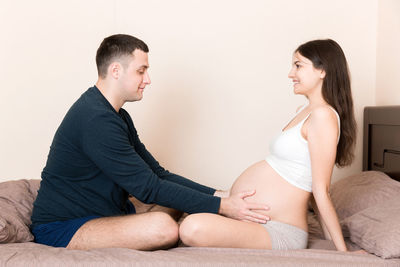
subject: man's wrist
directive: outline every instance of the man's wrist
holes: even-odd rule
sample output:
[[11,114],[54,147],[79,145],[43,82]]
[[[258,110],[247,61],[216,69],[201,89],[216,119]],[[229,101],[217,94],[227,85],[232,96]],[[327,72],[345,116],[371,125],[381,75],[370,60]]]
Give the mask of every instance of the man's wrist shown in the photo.
[[215,190],[214,194],[213,195],[213,196],[220,197],[221,197],[220,193],[221,195],[221,190]]
[[223,215],[225,211],[226,201],[226,199],[222,198],[221,197],[220,206],[218,211],[218,215],[219,214]]
[[229,196],[229,191],[220,190],[216,190],[214,193],[214,196],[222,198],[228,198]]

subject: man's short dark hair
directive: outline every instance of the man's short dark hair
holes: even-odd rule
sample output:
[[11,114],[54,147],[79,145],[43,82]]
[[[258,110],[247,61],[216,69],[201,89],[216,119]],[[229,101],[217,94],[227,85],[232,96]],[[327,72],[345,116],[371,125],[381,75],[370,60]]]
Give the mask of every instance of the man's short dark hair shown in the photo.
[[105,78],[107,74],[107,69],[110,64],[116,59],[125,56],[131,55],[137,49],[141,50],[147,53],[149,52],[148,46],[141,40],[135,37],[129,35],[123,34],[117,34],[108,37],[103,40],[100,46],[97,51],[96,56],[96,63],[99,77]]

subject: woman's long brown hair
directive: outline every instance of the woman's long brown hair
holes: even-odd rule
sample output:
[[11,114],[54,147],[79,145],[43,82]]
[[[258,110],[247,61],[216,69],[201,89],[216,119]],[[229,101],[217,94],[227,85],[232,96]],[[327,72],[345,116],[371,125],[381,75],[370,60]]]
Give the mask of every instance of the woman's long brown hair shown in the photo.
[[295,52],[299,52],[303,56],[310,60],[315,68],[324,70],[326,74],[322,86],[322,95],[325,101],[330,105],[338,112],[340,119],[340,138],[338,143],[335,163],[340,167],[343,167],[351,164],[354,158],[354,150],[356,138],[356,123],[354,115],[353,103],[351,90],[350,77],[348,66],[344,53],[340,46],[334,41],[330,39],[324,40],[316,40],[305,43],[299,46]]

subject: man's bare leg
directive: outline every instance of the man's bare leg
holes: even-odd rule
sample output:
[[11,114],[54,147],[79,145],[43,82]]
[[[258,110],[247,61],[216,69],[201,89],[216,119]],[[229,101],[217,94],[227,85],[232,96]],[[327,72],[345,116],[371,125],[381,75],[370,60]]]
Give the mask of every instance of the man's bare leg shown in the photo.
[[99,218],[91,220],[82,225],[74,235],[67,247],[69,249],[79,249],[84,250],[97,248],[116,247],[128,248],[142,250],[151,250],[168,248],[177,243],[179,231],[177,223],[168,214],[161,212],[148,212],[148,213],[128,215],[124,216]]

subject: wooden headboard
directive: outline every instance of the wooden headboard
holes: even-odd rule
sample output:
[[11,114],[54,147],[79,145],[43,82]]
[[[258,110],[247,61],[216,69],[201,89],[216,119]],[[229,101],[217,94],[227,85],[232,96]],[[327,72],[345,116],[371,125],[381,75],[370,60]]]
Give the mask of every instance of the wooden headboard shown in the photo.
[[363,171],[370,170],[375,170],[384,172],[396,180],[400,181],[400,106],[380,106],[376,107],[365,107],[364,112],[364,124],[363,157]]

